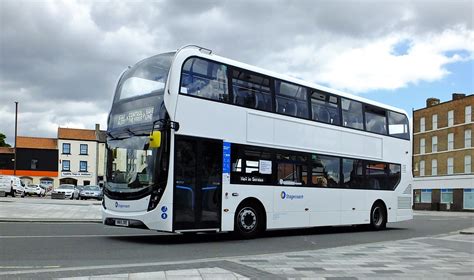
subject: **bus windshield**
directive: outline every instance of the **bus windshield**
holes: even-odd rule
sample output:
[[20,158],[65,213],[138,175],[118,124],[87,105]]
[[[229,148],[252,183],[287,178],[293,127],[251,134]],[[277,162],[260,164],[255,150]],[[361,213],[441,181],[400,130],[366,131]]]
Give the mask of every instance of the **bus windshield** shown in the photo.
[[154,185],[154,165],[156,154],[158,149],[148,149],[149,136],[133,136],[128,138],[108,141],[107,187],[110,191],[119,192],[135,192]]

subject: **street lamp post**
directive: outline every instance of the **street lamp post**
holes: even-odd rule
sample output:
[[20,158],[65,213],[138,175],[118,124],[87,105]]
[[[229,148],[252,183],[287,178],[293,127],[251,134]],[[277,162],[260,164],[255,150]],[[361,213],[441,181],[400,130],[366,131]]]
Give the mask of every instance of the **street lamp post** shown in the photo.
[[15,136],[14,153],[14,176],[16,176],[17,162],[17,126],[18,108],[18,103],[19,102],[15,101]]

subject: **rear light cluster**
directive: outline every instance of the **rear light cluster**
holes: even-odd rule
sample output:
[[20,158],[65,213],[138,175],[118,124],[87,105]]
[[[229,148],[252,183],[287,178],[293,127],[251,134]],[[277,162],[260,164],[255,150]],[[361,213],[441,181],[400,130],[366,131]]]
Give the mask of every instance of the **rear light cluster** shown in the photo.
[[163,192],[164,191],[160,188],[157,189],[152,191],[148,208],[148,211],[150,211],[156,208],[161,198]]

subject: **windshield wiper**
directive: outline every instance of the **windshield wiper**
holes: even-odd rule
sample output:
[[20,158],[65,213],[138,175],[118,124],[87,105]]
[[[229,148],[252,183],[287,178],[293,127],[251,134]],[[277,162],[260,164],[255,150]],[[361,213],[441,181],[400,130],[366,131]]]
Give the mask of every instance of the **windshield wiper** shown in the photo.
[[150,134],[145,133],[141,133],[141,134],[133,132],[130,128],[127,128],[126,131],[130,134],[128,135],[137,136],[149,136]]
[[112,139],[113,140],[122,140],[130,137],[117,137],[110,133],[111,132],[106,132],[106,135]]

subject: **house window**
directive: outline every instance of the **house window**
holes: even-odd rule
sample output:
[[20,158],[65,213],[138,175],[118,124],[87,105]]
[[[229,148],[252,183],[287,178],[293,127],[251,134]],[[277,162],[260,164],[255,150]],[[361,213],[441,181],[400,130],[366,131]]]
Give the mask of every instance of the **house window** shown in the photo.
[[464,147],[466,148],[470,148],[471,146],[471,130],[469,129],[467,130],[465,130],[464,137]]
[[438,128],[438,115],[436,114],[435,113],[432,117],[432,129],[435,130]]
[[472,172],[471,165],[471,157],[470,155],[466,155],[464,158],[464,172],[466,173],[470,173]]
[[421,118],[420,119],[420,132],[424,132],[425,130],[425,118],[423,117]]
[[449,111],[448,112],[448,126],[450,127],[454,125],[454,112],[455,111],[451,110]]
[[453,190],[451,189],[441,189],[441,203],[450,204],[454,203],[453,202]]
[[62,153],[65,154],[69,154],[71,153],[70,146],[71,148],[71,144],[69,143],[63,143],[62,146]]
[[31,162],[31,169],[34,170],[38,168],[38,160],[36,159],[32,159]]
[[465,109],[465,123],[470,123],[472,118],[472,107],[470,106],[466,106]]
[[86,144],[80,144],[80,155],[87,155],[88,153],[88,145]]
[[431,203],[431,198],[432,190],[430,189],[422,189],[421,192],[421,203]]
[[435,159],[433,159],[431,163],[432,163],[432,170],[431,174],[432,176],[436,176],[437,174],[437,160]]
[[447,174],[450,175],[454,173],[454,161],[452,157],[447,159]]
[[437,136],[433,136],[432,139],[432,152],[434,152],[432,153],[437,152],[438,139]]
[[83,172],[87,172],[87,161],[80,161],[80,171]]
[[425,152],[425,140],[426,139],[422,138],[420,140],[420,154],[424,154]]
[[63,160],[62,163],[62,171],[70,171],[70,161],[68,160]]
[[419,173],[420,176],[425,176],[425,161],[421,160],[423,161],[420,161],[419,166],[420,166]]
[[448,136],[448,150],[453,150],[454,148],[454,135],[453,133],[449,133]]

